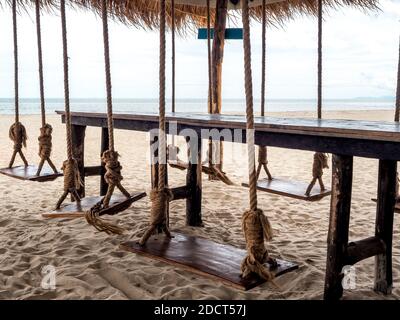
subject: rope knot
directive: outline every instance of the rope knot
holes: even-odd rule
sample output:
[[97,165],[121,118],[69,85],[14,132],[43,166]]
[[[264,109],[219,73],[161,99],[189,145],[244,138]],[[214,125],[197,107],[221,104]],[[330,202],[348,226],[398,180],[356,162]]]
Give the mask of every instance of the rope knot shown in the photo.
[[268,164],[267,157],[267,148],[264,146],[259,146],[258,151],[258,163],[263,164]]
[[245,236],[247,252],[248,252],[241,265],[242,277],[247,277],[252,273],[256,273],[265,280],[269,280],[272,278],[272,274],[263,266],[263,263],[268,262],[269,258],[268,252],[265,247],[264,240],[268,241],[272,239],[273,234],[271,226],[267,218],[261,209],[257,209],[255,210],[249,210],[244,213],[242,219],[242,228]]
[[22,147],[26,147],[27,146],[26,142],[28,138],[27,135],[26,129],[22,123],[20,122],[16,122],[10,127],[9,132],[9,137],[14,143],[14,149],[17,153],[18,152],[22,150]]
[[50,158],[50,157],[52,150],[52,135],[53,129],[51,125],[49,124],[45,124],[40,130],[40,135],[38,139],[39,143],[39,157],[43,159],[45,159]]
[[119,156],[118,152],[110,150],[108,150],[103,153],[101,159],[105,165],[106,171],[105,175],[104,176],[105,180],[108,184],[116,186],[117,185],[123,180],[123,178],[121,174],[122,166],[121,166],[119,161],[118,160]]
[[69,159],[65,161],[64,160],[63,164],[62,168],[61,168],[64,174],[64,191],[68,191],[72,189],[74,189],[79,190],[83,184],[81,178],[78,166],[76,159]]
[[313,169],[313,178],[321,178],[323,174],[323,169],[325,168],[329,168],[328,161],[328,155],[325,153],[316,152],[315,154],[314,152]]

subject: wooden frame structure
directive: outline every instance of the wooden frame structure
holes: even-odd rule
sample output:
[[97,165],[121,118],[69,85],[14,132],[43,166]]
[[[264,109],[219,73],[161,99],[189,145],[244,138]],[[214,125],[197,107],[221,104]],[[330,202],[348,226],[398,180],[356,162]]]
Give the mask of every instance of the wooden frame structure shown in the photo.
[[[343,266],[351,265],[372,256],[376,256],[375,275],[375,290],[386,294],[391,292],[392,284],[392,252],[393,220],[396,195],[396,178],[397,162],[400,158],[400,127],[399,123],[366,121],[268,118],[256,117],[255,122],[255,143],[259,145],[332,153],[332,192],[330,210],[330,224],[328,237],[327,264],[325,283],[325,299],[339,299],[344,291],[341,285]],[[350,215],[353,167],[353,156],[373,158],[379,161],[376,219],[376,230],[374,235],[368,238],[349,243],[349,219]],[[169,114],[166,122],[174,121],[177,125],[179,135],[185,135],[183,129],[191,129],[198,133],[198,138],[206,139],[201,135],[203,130],[215,129],[220,130],[227,129],[234,135],[237,129],[243,134],[234,142],[245,143],[245,119],[241,116],[177,114]],[[191,226],[202,226],[201,205],[202,192],[201,181],[201,171],[197,164],[190,163],[187,173],[187,185],[172,189],[175,199],[186,199],[186,223]],[[158,127],[158,116],[154,114],[114,114],[114,128],[147,132]],[[72,122],[74,130],[82,130],[87,126],[102,127],[104,132],[106,124],[106,115],[98,113],[72,113]],[[64,112],[58,112],[63,119]],[[104,182],[102,182],[102,190],[104,190]],[[83,168],[81,160],[79,167]],[[157,169],[156,164],[153,169]]]

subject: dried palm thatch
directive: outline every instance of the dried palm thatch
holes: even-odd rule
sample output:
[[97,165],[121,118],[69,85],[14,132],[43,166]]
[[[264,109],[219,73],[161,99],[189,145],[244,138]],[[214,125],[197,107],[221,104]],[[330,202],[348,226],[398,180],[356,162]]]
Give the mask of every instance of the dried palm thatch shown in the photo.
[[[157,29],[159,26],[159,0],[109,0],[108,8],[110,16],[127,24],[148,29]],[[277,25],[302,15],[317,15],[318,0],[266,0],[267,15],[269,24]],[[176,28],[182,32],[206,25],[207,15],[206,0],[175,0],[175,22]],[[379,0],[323,0],[325,10],[331,8],[335,9],[341,7],[354,7],[365,11],[378,9]],[[74,8],[83,8],[100,13],[101,5],[101,0],[67,0],[67,3]],[[261,20],[262,14],[262,0],[252,0],[250,3],[250,14],[253,19]],[[228,0],[230,9],[238,9],[229,11],[229,18],[236,21],[237,13],[241,5],[239,0]],[[51,10],[57,10],[59,6],[59,0],[39,0],[43,9]],[[18,0],[20,7],[24,9],[35,4],[36,0]],[[171,2],[167,0],[166,6],[167,12],[167,23],[171,25]],[[0,0],[0,5],[5,3],[10,4],[11,0]],[[215,10],[211,9],[211,18],[213,22]],[[211,6],[215,7],[216,0],[211,0]]]

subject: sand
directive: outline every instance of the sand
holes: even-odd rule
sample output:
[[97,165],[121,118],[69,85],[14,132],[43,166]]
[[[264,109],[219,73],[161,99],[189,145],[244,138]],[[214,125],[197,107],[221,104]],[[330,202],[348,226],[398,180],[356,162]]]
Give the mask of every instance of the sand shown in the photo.
[[[123,236],[110,236],[99,233],[82,219],[74,220],[45,220],[39,215],[52,209],[62,189],[62,179],[47,183],[22,182],[0,175],[0,299],[281,299],[321,299],[323,294],[329,207],[329,197],[314,204],[264,193],[259,193],[259,203],[269,217],[276,235],[273,241],[268,244],[272,255],[297,262],[300,266],[299,270],[275,279],[279,288],[267,283],[247,292],[243,292],[214,281],[148,258],[118,250],[119,243],[125,240],[137,239],[147,225],[150,203],[148,197],[138,201],[132,208],[110,219],[129,230]],[[227,143],[225,149],[225,169],[238,186],[226,186],[218,182],[203,181],[203,210],[204,228],[185,227],[185,201],[178,201],[171,204],[171,222],[172,230],[205,237],[218,242],[244,248],[245,244],[241,230],[241,215],[248,207],[247,189],[240,187],[240,183],[247,180],[245,146]],[[350,241],[374,235],[375,205],[370,199],[376,195],[376,185],[378,161],[355,157],[353,199],[350,225]],[[116,131],[116,149],[121,153],[125,186],[129,190],[149,190],[150,171],[148,157],[148,138],[147,134],[128,131]],[[356,290],[345,290],[344,299],[398,299],[400,295],[400,241],[399,228],[400,216],[396,213],[393,254],[394,286],[393,295],[385,296],[373,292],[373,273],[374,259],[370,258],[356,265]],[[312,163],[312,152],[269,148],[270,171],[276,176],[309,181]],[[37,116],[22,116],[30,138],[26,153],[31,163],[37,162],[37,137],[41,119]],[[393,115],[391,111],[327,112],[324,116],[328,118],[391,120]],[[0,122],[0,167],[7,166],[13,147],[8,139],[8,129],[13,120],[12,116],[2,116]],[[50,116],[49,121],[54,127],[54,161],[59,168],[65,157],[64,127],[57,116]],[[100,141],[100,130],[88,127],[86,143],[86,165],[99,165]],[[53,265],[56,271],[56,290],[46,290],[41,287],[42,267]],[[185,173],[170,169],[170,183],[176,186],[184,183]],[[87,178],[87,194],[99,194],[99,178]],[[325,185],[330,185],[330,170],[324,174]],[[291,113],[284,116],[313,116],[309,113]],[[285,158],[285,169],[281,166]],[[180,139],[178,144],[185,145]]]

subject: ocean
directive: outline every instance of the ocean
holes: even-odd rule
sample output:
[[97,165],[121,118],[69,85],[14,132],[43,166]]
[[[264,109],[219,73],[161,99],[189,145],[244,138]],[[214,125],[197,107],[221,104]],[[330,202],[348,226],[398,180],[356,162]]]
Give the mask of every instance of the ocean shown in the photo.
[[[395,100],[389,97],[387,98],[369,98],[346,99],[327,99],[323,101],[323,110],[328,111],[355,110],[394,110]],[[316,111],[316,100],[310,99],[274,99],[266,101],[266,108],[267,112],[308,111]],[[114,113],[157,112],[158,108],[158,103],[157,99],[113,99]],[[106,108],[106,104],[104,99],[71,99],[70,105],[72,111],[98,112],[105,112]],[[183,112],[203,113],[207,112],[207,101],[203,99],[180,99],[176,101],[176,112]],[[20,114],[40,114],[40,103],[39,99],[25,99],[20,99]],[[245,101],[241,99],[223,100],[223,112],[240,114],[245,112]],[[64,110],[64,103],[63,99],[46,99],[46,109],[49,114],[53,113],[57,110]],[[14,114],[14,99],[0,98],[0,114]],[[255,112],[258,112],[260,108],[260,101],[255,100],[254,103]],[[167,111],[171,109],[170,102],[167,100]]]

